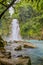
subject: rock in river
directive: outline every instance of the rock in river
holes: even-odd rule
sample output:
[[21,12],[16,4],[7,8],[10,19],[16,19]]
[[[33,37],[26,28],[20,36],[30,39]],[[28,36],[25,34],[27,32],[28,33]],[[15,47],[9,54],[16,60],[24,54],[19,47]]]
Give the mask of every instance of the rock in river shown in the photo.
[[22,46],[20,45],[18,46],[13,50],[19,51],[22,50]]
[[22,47],[27,48],[36,48],[36,46],[30,43],[24,43],[24,46]]

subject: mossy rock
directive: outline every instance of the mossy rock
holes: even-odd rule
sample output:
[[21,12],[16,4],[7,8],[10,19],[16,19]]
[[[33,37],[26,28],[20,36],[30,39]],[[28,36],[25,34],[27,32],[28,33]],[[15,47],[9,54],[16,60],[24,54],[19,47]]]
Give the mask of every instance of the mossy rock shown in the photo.
[[1,36],[0,37],[0,47],[4,47],[7,43],[7,42],[3,40]]
[[4,47],[4,45],[1,41],[0,43],[0,47]]

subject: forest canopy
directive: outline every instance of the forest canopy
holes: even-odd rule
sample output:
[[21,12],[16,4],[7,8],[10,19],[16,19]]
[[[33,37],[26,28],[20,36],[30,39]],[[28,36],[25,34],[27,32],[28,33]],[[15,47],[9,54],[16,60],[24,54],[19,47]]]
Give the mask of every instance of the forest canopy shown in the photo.
[[[15,2],[16,0],[14,1],[13,0],[0,0],[0,13],[1,13],[0,16],[1,16],[2,13],[6,8],[8,8],[2,16],[0,20],[0,33],[1,35],[9,35],[9,31],[10,31],[9,25],[11,24],[12,21],[12,19],[17,18],[19,20],[19,24],[20,24],[20,33],[21,33],[21,35],[24,38],[30,39],[31,38],[31,39],[43,39],[43,0],[20,0],[19,2],[16,3],[12,3],[12,1]],[[14,13],[11,18],[9,13],[9,10],[8,10],[12,6],[13,9],[14,9]],[[7,3],[12,3],[11,5]],[[10,5],[10,6],[9,5]]]

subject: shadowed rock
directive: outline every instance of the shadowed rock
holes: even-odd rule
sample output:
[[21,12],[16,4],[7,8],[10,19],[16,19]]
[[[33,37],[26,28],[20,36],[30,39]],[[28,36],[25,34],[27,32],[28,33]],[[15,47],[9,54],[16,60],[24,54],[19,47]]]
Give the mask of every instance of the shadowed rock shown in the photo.
[[[15,41],[17,40],[13,41],[16,43],[20,43],[22,47],[23,46],[25,48],[35,48],[37,47],[33,44],[29,42],[25,41]],[[19,49],[19,46],[18,47]]]
[[19,46],[14,49],[14,50],[18,51],[22,50],[22,46],[20,44]]
[[0,51],[0,58],[11,58],[11,52],[7,52],[1,53]]
[[0,54],[0,58],[4,58],[5,57],[1,52]]
[[27,48],[36,48],[36,46],[30,43],[24,43],[24,46],[22,47]]
[[2,42],[4,41],[1,36],[0,34],[0,47],[4,47],[4,43]]
[[30,57],[26,56],[22,57],[18,57],[13,59],[1,58],[0,59],[0,63],[4,64],[5,65],[31,65],[31,61]]
[[1,36],[0,34],[0,47],[4,47],[7,43],[7,41],[4,41]]

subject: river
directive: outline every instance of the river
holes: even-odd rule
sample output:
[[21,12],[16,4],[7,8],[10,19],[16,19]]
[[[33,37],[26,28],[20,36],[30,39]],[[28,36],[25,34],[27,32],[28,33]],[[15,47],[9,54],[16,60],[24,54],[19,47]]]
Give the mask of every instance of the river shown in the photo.
[[24,49],[20,51],[16,51],[13,49],[17,46],[14,42],[14,44],[8,44],[8,47],[7,45],[6,49],[11,52],[13,58],[18,56],[19,55],[26,55],[30,57],[31,59],[31,64],[34,65],[43,65],[43,41],[39,40],[27,40],[27,42],[31,42],[33,44],[37,46],[38,47],[33,49],[29,48],[24,48]]
[[28,54],[26,55],[29,55],[31,59],[32,65],[43,65],[43,41],[35,40],[30,40],[28,41],[37,46],[37,48],[33,49],[27,49],[26,53]]

